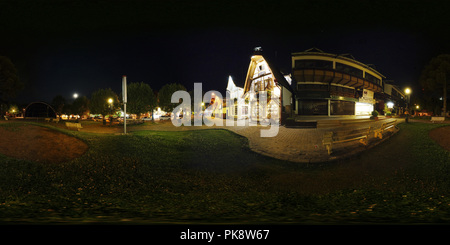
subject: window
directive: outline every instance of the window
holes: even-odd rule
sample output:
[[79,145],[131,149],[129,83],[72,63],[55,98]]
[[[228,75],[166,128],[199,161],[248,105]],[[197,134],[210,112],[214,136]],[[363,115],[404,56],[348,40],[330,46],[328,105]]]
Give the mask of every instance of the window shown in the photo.
[[298,90],[316,91],[328,91],[328,85],[318,84],[304,84],[298,83],[297,86]]
[[333,68],[333,64],[331,61],[317,60],[296,60],[295,63],[295,68],[298,69],[317,68],[327,69],[331,69]]
[[355,68],[351,66],[339,63],[336,63],[336,70],[355,76],[363,78],[363,71],[359,69]]
[[376,84],[381,85],[381,80],[375,77],[368,73],[365,73],[365,79],[372,83]]

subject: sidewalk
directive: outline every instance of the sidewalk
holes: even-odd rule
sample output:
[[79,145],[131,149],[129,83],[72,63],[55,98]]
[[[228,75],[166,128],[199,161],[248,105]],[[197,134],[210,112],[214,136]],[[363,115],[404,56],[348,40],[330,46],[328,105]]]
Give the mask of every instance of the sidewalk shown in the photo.
[[[136,130],[151,130],[174,131],[214,129],[220,128],[229,130],[248,139],[251,150],[264,155],[278,159],[304,163],[324,162],[346,157],[366,150],[366,147],[355,141],[333,145],[333,153],[329,156],[327,150],[323,145],[322,140],[325,132],[334,131],[348,131],[367,128],[369,127],[376,128],[380,127],[382,123],[394,120],[398,123],[404,121],[404,119],[394,119],[384,118],[378,121],[372,120],[359,120],[343,123],[337,127],[309,128],[287,128],[280,125],[278,133],[275,137],[261,137],[261,130],[266,130],[270,127],[246,123],[246,126],[227,126],[226,119],[223,122],[223,126],[205,126],[184,126],[176,127],[169,121],[151,126],[141,127]],[[378,144],[382,140],[372,139],[368,147]]]
[[[322,144],[323,135],[329,131],[348,131],[360,129],[364,129],[369,127],[378,128],[385,122],[396,120],[396,124],[404,120],[402,119],[387,119],[375,121],[360,120],[362,122],[352,122],[339,127],[323,128],[287,128],[280,125],[278,134],[274,137],[260,137],[260,133],[262,129],[267,129],[267,127],[259,126],[233,127],[226,127],[226,129],[248,138],[250,147],[254,151],[264,155],[279,159],[295,162],[311,163],[316,162],[324,162],[345,157],[364,151],[366,148],[357,141],[333,145],[333,154],[328,155],[327,149]],[[378,144],[381,140],[371,139],[368,147]]]

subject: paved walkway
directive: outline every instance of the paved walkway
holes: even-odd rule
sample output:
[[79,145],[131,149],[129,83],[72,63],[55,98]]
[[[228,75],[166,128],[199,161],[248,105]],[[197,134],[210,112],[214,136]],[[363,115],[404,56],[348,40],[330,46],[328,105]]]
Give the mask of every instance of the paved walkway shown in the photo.
[[[197,130],[219,128],[226,129],[248,138],[250,148],[254,151],[267,156],[288,161],[308,163],[329,161],[344,157],[364,151],[366,148],[357,141],[333,145],[333,152],[330,156],[322,143],[324,133],[330,131],[349,131],[367,128],[369,127],[376,128],[380,127],[382,123],[393,120],[399,123],[404,119],[387,119],[377,120],[354,120],[346,122],[342,122],[340,126],[336,127],[310,128],[287,128],[280,125],[278,133],[275,137],[261,137],[261,130],[267,130],[269,126],[264,126],[246,123],[246,126],[226,126],[226,121],[222,122],[224,126],[184,126],[176,127],[169,121],[148,126],[139,127],[135,130],[153,130],[172,131]],[[370,139],[369,147],[375,145],[382,141],[377,139]],[[131,126],[128,133],[134,130]]]
[[[226,127],[231,131],[244,136],[248,138],[250,147],[252,150],[261,154],[280,159],[295,162],[303,162],[307,163],[327,161],[349,156],[365,150],[366,148],[357,141],[333,145],[333,152],[330,156],[322,142],[324,133],[331,131],[351,131],[360,129],[364,129],[369,127],[376,128],[380,127],[382,123],[393,120],[394,119],[386,119],[377,121],[363,121],[359,122],[353,121],[338,127],[310,128],[287,128],[283,126],[279,127],[279,133],[274,137],[260,137],[260,131],[268,127],[259,126],[235,127]],[[378,140],[372,139],[370,143],[372,145],[376,144]]]

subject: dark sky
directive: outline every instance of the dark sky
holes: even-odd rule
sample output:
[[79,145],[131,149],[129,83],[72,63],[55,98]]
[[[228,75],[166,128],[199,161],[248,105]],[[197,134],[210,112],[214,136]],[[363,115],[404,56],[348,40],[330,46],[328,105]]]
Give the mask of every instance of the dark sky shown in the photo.
[[146,82],[155,90],[159,90],[163,84],[177,82],[192,90],[194,82],[202,83],[204,90],[218,90],[224,94],[229,74],[239,86],[243,85],[253,48],[261,45],[267,56],[277,63],[280,69],[289,72],[291,64],[291,53],[316,47],[326,52],[339,54],[350,53],[360,62],[375,65],[378,71],[401,86],[416,86],[422,68],[433,57],[442,53],[450,53],[450,5],[447,1],[399,0],[381,1],[351,0],[275,1],[262,0],[220,1],[186,1],[176,0],[154,1],[102,1],[38,0],[32,1],[18,0],[10,1],[0,0],[0,55],[8,56],[15,64],[26,87],[17,100],[23,103],[34,101],[50,101],[58,94],[70,99],[75,92],[90,97],[91,93],[100,88],[111,88],[120,94],[122,75],[127,75],[129,82]]

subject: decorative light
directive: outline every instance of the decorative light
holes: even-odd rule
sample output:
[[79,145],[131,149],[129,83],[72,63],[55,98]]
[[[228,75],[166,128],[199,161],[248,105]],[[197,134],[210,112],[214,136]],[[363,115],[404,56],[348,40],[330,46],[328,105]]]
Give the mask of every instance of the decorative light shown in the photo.
[[394,103],[390,101],[388,102],[387,103],[387,107],[391,109],[394,107]]

